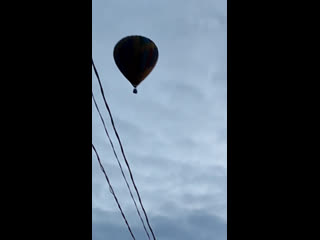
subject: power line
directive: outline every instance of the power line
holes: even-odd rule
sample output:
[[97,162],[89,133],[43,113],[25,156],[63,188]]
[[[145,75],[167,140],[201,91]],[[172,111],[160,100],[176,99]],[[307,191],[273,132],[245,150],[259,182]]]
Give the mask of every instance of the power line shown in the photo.
[[109,189],[111,193],[114,197],[115,200],[122,215],[123,219],[124,219],[130,233],[133,239],[135,240],[135,238],[132,232],[128,222],[123,212],[121,207],[115,194],[113,190],[112,186],[106,173],[102,164],[99,156],[93,144],[92,145],[92,149],[93,149],[95,153],[101,169],[104,174],[107,181],[109,185]]
[[145,224],[141,216],[140,212],[138,208],[135,200],[133,196],[132,192],[125,175],[123,171],[122,165],[121,164],[119,160],[116,152],[112,141],[110,137],[107,129],[103,118],[101,113],[94,96],[93,91],[92,93],[92,98],[94,102],[94,103],[99,115],[104,127],[105,132],[108,138],[110,143],[113,150],[113,152],[117,160],[119,166],[121,170],[122,175],[126,183],[128,189],[130,193],[130,195],[133,201],[136,208],[138,214],[143,225],[145,231],[147,235],[149,240],[150,240],[150,237],[148,232],[145,226]]
[[113,128],[119,143],[123,157],[125,161],[127,167],[130,174],[130,177],[134,186],[136,192],[142,209],[144,213],[148,226],[152,234],[154,240],[156,240],[156,238],[152,229],[150,225],[149,220],[146,213],[145,209],[144,209],[140,195],[135,183],[133,177],[130,167],[125,155],[121,141],[116,129],[115,126],[111,112],[106,100],[102,86],[99,75],[96,69],[93,59],[92,58],[92,63],[96,77],[97,77],[99,84],[101,93],[103,97],[104,102],[109,114]]

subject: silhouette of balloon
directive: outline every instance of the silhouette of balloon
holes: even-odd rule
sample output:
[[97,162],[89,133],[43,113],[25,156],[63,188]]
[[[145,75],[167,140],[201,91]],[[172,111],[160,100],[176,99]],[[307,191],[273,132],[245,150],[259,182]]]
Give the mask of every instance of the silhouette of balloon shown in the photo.
[[157,47],[152,40],[142,36],[129,36],[120,40],[116,45],[113,53],[115,62],[120,71],[134,87],[134,93],[138,93],[136,87],[146,78],[153,69],[158,59],[158,51]]

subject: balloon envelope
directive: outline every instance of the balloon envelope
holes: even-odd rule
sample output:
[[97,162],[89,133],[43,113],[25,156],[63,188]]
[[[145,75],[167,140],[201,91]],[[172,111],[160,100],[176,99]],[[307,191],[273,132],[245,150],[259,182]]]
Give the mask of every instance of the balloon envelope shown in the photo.
[[135,88],[145,79],[155,66],[158,59],[158,51],[157,47],[154,42],[147,38],[142,36],[129,36],[120,40],[116,45],[114,49],[114,59],[117,66],[122,73],[130,82]]

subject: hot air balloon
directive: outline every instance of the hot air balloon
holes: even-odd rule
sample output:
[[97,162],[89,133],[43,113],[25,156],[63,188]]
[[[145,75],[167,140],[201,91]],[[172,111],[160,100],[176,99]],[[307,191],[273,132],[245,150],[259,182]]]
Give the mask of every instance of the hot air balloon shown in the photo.
[[113,53],[115,62],[120,71],[134,87],[133,93],[137,94],[137,86],[147,77],[154,67],[158,59],[158,51],[157,47],[153,41],[145,37],[141,36],[129,36],[122,39],[115,45]]

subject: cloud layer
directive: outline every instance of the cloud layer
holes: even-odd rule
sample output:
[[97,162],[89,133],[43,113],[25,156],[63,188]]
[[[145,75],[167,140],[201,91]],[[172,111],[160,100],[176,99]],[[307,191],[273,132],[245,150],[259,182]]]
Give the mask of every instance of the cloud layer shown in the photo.
[[[93,5],[93,56],[100,75],[109,105],[137,186],[152,227],[158,239],[165,240],[211,239],[226,240],[227,216],[227,97],[226,0],[220,0],[189,0],[163,1],[137,0],[133,2],[126,0],[94,0]],[[117,68],[112,57],[114,45],[122,38],[133,33],[150,37],[159,47],[159,60],[154,70],[138,88],[138,95],[132,94],[132,87]],[[130,235],[113,198],[108,189],[107,184],[93,154],[93,240],[112,239],[130,239]],[[98,115],[93,104],[92,120],[93,142],[97,148],[111,182],[137,239],[147,239],[142,227],[117,163],[105,134]],[[101,97],[96,79],[93,74],[93,90],[124,169],[126,168]],[[127,180],[130,176],[126,170]]]

